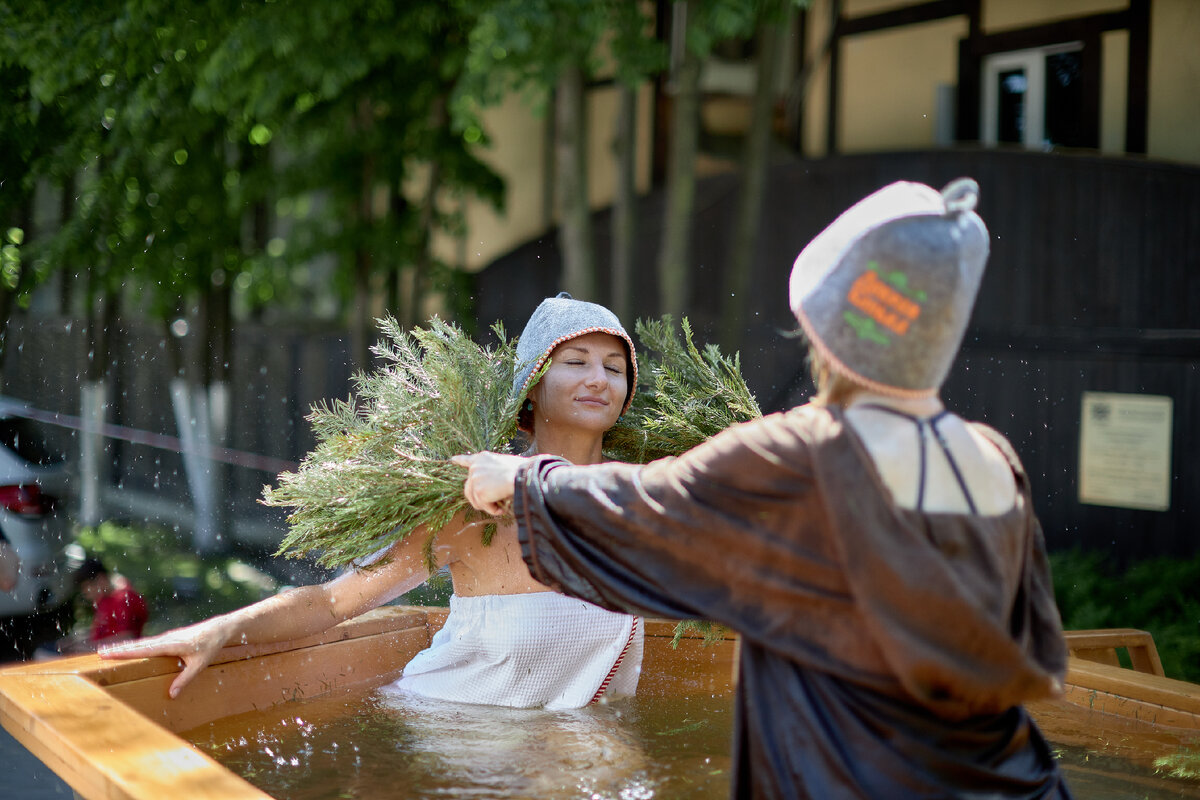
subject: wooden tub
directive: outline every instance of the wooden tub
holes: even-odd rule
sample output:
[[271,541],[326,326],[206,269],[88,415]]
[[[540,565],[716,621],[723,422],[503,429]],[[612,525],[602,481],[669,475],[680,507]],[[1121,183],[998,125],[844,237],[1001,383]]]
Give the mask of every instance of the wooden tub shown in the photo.
[[[391,681],[443,623],[447,610],[388,606],[336,627],[322,635],[280,645],[228,648],[221,659],[200,674],[177,701],[167,699],[167,688],[178,671],[174,658],[106,662],[92,655],[19,665],[0,670],[0,724],[84,798],[159,800],[164,797],[237,799],[270,797],[183,740],[179,733],[230,715],[339,692],[367,689]],[[1176,730],[1186,726],[1200,730],[1200,687],[1104,663],[1106,649],[1093,659],[1072,658],[1067,699],[1033,709],[1052,740],[1065,712],[1073,729],[1094,733],[1117,723]],[[731,637],[706,648],[696,636],[685,637],[677,650],[670,647],[675,623],[664,620],[647,620],[644,669],[638,694],[668,697],[732,692],[737,642]]]

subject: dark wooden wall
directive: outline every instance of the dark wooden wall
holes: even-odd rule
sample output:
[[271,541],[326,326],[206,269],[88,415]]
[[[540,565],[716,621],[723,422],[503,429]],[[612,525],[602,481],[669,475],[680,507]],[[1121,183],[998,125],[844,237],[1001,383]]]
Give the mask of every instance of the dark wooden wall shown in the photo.
[[[226,477],[232,517],[283,529],[283,513],[258,504],[263,485],[275,482],[279,461],[296,463],[316,444],[306,417],[315,402],[345,397],[352,391],[348,333],[334,328],[242,325],[235,332],[229,389],[231,396],[228,448],[244,454],[270,457],[257,467],[251,458],[227,467]],[[4,395],[22,400],[38,410],[77,418],[86,346],[77,320],[41,317],[16,319],[10,332],[11,351],[6,366]],[[124,320],[112,331],[111,382],[115,389],[105,421],[128,431],[179,437],[170,396],[171,374],[162,327]],[[112,484],[121,491],[185,505],[191,501],[181,453],[171,446],[154,446],[115,438],[108,441]],[[64,419],[61,423],[38,422],[38,429],[53,450],[73,460],[79,451],[75,420]]]
[[[947,403],[964,415],[987,422],[1011,437],[1034,481],[1036,503],[1052,548],[1081,547],[1109,552],[1119,561],[1156,554],[1200,554],[1200,389],[1200,168],[1139,160],[997,150],[965,149],[837,157],[813,161],[782,160],[771,175],[740,348],[745,374],[765,410],[778,410],[804,401],[812,392],[797,345],[782,334],[795,326],[787,305],[786,282],[796,252],[844,209],[878,187],[895,180],[916,180],[939,187],[959,175],[973,176],[981,185],[980,211],[992,235],[992,254],[963,352],[944,389]],[[1079,504],[1077,486],[1080,410],[1083,391],[1159,394],[1174,399],[1171,506],[1166,513]],[[730,174],[700,183],[692,259],[694,266],[689,315],[703,338],[713,339],[723,299],[721,273],[737,196],[737,180]],[[497,261],[477,279],[479,319],[505,318],[514,333],[540,298],[557,291],[557,250],[552,234]],[[657,316],[654,268],[662,210],[660,197],[651,196],[639,211],[639,270],[634,317]],[[607,217],[600,214],[597,257],[604,276],[608,267]]]
[[[1200,341],[1200,169],[1142,161],[1013,151],[953,150],[829,158],[817,161],[780,160],[771,173],[740,347],[746,377],[767,412],[804,402],[811,392],[799,346],[784,334],[795,327],[785,297],[787,277],[795,254],[844,208],[893,179],[916,180],[939,186],[960,175],[974,176],[981,184],[981,213],[992,234],[992,256],[962,354],[945,387],[946,402],[965,416],[985,421],[1011,437],[1033,479],[1036,503],[1052,549],[1076,546],[1112,553],[1119,561],[1150,555],[1192,555],[1200,551]],[[234,338],[230,448],[297,462],[314,444],[305,417],[313,402],[347,395],[351,389],[345,331],[240,325]],[[1174,399],[1171,506],[1167,513],[1087,506],[1076,501],[1081,394],[1086,391],[1160,394]],[[85,353],[77,324],[65,319],[17,318],[11,331],[4,393],[51,411],[78,415],[78,385]],[[173,435],[164,344],[160,330],[128,322],[119,328],[113,359],[119,389],[108,419],[123,426]],[[476,276],[473,292],[480,332],[498,318],[514,336],[541,298],[558,292],[558,253],[552,233],[509,254]],[[726,175],[703,180],[698,189],[689,316],[702,340],[713,341],[722,299],[722,274],[737,195],[736,178]],[[123,487],[186,503],[187,487],[178,453],[143,445],[115,443],[114,478]],[[660,196],[641,199],[634,317],[658,316],[654,266],[663,216]],[[229,470],[235,514],[273,518],[256,500],[273,473],[235,466]],[[598,269],[607,279],[610,243],[606,213],[596,215]],[[47,435],[69,452],[76,450],[71,431],[46,426]]]

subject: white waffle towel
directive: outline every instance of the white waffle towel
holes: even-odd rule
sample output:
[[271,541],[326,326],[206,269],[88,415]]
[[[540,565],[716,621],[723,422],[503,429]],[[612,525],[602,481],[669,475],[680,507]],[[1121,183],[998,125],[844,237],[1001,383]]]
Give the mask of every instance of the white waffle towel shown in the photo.
[[584,601],[551,592],[450,598],[450,612],[442,629],[433,637],[430,647],[417,654],[407,665],[401,678],[383,689],[458,702],[556,710],[582,707],[599,699],[634,695],[642,664],[644,625],[638,617],[607,611]]

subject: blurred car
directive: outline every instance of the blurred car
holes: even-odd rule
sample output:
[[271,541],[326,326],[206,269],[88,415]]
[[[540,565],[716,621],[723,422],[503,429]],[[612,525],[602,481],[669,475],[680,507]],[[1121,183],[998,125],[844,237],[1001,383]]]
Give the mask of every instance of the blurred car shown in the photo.
[[75,531],[67,513],[68,473],[63,459],[47,450],[31,421],[0,411],[0,529],[20,559],[18,584],[9,592],[0,591],[0,660],[30,657],[37,646],[60,637],[70,629],[74,619],[75,574],[85,555],[83,549],[74,542]]

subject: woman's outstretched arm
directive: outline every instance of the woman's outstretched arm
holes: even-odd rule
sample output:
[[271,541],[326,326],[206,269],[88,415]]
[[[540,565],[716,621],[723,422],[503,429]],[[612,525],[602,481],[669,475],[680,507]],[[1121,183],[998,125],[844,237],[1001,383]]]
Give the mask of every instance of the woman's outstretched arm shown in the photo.
[[292,588],[246,607],[152,637],[99,649],[102,658],[121,659],[161,656],[176,657],[182,661],[183,669],[170,686],[169,695],[174,699],[227,645],[260,644],[292,640],[322,632],[336,624],[360,615],[418,586],[429,577],[422,552],[427,533],[417,530],[391,547],[387,555],[389,562],[367,570],[353,570],[322,584]]

